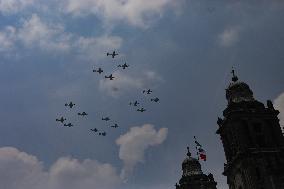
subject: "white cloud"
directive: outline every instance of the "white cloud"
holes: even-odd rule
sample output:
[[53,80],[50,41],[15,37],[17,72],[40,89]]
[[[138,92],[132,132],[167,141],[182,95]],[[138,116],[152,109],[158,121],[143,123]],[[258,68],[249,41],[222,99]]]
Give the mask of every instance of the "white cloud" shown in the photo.
[[51,168],[49,172],[50,178],[49,182],[50,188],[55,189],[60,189],[64,188],[75,189],[79,188],[86,189],[105,189],[116,188],[120,183],[120,179],[116,172],[115,168],[109,164],[102,164],[95,160],[87,159],[81,162],[75,159],[65,158],[60,158]]
[[219,42],[222,46],[227,47],[233,46],[237,41],[238,43],[239,38],[240,28],[238,27],[229,27],[227,28],[218,36],[219,40]]
[[143,163],[144,161],[144,156],[145,152],[149,147],[158,145],[163,143],[167,137],[168,129],[166,128],[161,128],[160,130],[156,131],[153,125],[147,124],[144,125],[140,127],[133,127],[125,134],[120,136],[116,141],[117,145],[119,145],[119,158],[124,161],[124,166],[121,172],[121,177],[126,180],[128,176],[132,173],[134,168],[137,163]]
[[0,45],[0,51],[10,51],[18,45],[22,45],[29,49],[39,49],[43,51],[52,52],[65,52],[74,52],[82,57],[85,57],[92,60],[101,56],[105,55],[105,51],[109,49],[117,49],[121,46],[123,41],[120,37],[116,36],[112,36],[106,35],[95,37],[84,37],[80,36],[70,33],[66,32],[63,25],[59,24],[49,23],[44,22],[37,14],[33,14],[29,19],[23,20],[22,24],[17,28],[12,26],[8,26],[0,32],[0,42],[2,42]]
[[109,23],[109,22],[124,21],[132,25],[140,27],[146,27],[152,22],[158,18],[161,17],[164,12],[167,8],[176,8],[179,6],[175,6],[182,1],[168,0],[153,0],[149,1],[141,0],[80,0],[82,1],[74,0],[65,0],[65,3],[63,3],[63,9],[66,13],[70,13],[76,16],[82,16],[86,15],[93,14],[102,18],[104,22]]
[[127,73],[119,71],[115,71],[112,75],[116,78],[115,79],[111,81],[107,79],[102,79],[99,84],[99,88],[102,92],[106,92],[109,95],[113,97],[117,97],[121,95],[126,92],[136,89],[140,90],[145,88],[149,88],[147,86],[155,87],[156,84],[162,81],[162,79],[156,72],[150,71],[146,71],[138,73],[137,73],[133,76]]
[[44,171],[42,163],[35,157],[11,147],[0,148],[0,188],[3,189],[53,189],[60,189],[64,188],[73,189],[81,188],[82,189],[110,189],[117,188],[121,181],[114,168],[109,164],[102,164],[95,160],[87,159],[81,162],[75,159],[67,158],[60,158],[48,171]]
[[17,13],[34,4],[34,0],[0,0],[0,12],[5,15],[8,15]]
[[39,17],[38,15],[34,14],[33,14],[30,19],[24,21],[22,26],[18,31],[18,39],[22,42],[27,46],[29,47],[38,46],[42,49],[51,50],[55,50],[66,51],[70,49],[70,41],[71,37],[70,34],[68,34],[64,32],[64,28],[62,25],[48,24],[44,23]]
[[1,33],[0,31],[0,52],[12,50],[10,49],[14,48],[15,36],[16,29],[15,28],[11,26],[7,26]]
[[282,128],[284,125],[284,93],[281,94],[275,99],[273,104],[274,104],[275,109],[279,110],[280,112],[280,114],[278,116],[280,120],[280,124]]
[[136,164],[139,163],[144,162],[144,155],[146,150],[150,147],[162,144],[167,138],[168,129],[166,128],[155,130],[154,125],[146,124],[140,127],[133,127],[126,133],[120,136],[116,141],[116,143],[119,147],[119,158],[125,163],[120,176],[112,165],[105,163],[101,163],[96,160],[87,159],[80,161],[76,159],[68,157],[59,158],[49,169],[44,169],[43,163],[38,160],[37,157],[31,155],[12,147],[4,147],[0,148],[0,188],[3,189],[60,189],[64,188],[73,189],[81,188],[82,189],[111,189],[118,188],[122,182],[122,178],[125,179],[131,174]]
[[21,152],[14,148],[9,147],[5,147],[0,149],[0,188],[7,189],[16,189],[20,188],[25,189],[36,189],[40,188],[46,184],[47,173],[44,173],[42,163],[38,161],[36,157],[27,154],[23,152]]

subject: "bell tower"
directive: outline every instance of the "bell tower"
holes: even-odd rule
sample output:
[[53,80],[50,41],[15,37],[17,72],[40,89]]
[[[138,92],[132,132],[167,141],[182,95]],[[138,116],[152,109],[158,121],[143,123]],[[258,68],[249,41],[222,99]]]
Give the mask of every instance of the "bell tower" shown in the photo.
[[201,166],[198,160],[192,157],[191,158],[191,153],[189,152],[189,148],[186,149],[188,149],[187,158],[183,161],[182,166],[182,170],[183,172],[182,177],[179,182],[179,184],[176,184],[176,189],[216,189],[217,184],[214,180],[213,176],[211,173],[207,175],[204,174],[201,169]]
[[226,90],[226,97],[228,104],[226,108],[223,112],[223,118],[218,118],[217,124],[220,125],[216,133],[220,135],[224,149],[227,163],[224,164],[224,170],[223,174],[227,177],[227,182],[230,189],[284,189],[284,139],[277,116],[280,112],[274,109],[272,102],[268,99],[267,106],[255,99],[252,91],[246,83],[238,81],[238,78],[233,69],[232,74],[233,74],[232,81]]

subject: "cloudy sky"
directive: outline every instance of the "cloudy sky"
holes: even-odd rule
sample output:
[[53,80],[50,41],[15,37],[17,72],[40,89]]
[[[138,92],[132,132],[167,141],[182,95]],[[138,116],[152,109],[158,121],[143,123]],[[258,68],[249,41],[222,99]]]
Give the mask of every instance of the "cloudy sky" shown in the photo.
[[[99,189],[172,189],[181,176],[181,163],[186,153],[186,145],[194,152],[193,136],[196,135],[207,152],[208,162],[201,162],[204,173],[213,173],[219,189],[227,189],[226,180],[222,173],[225,161],[223,149],[219,137],[215,133],[217,128],[216,121],[226,106],[225,89],[230,81],[230,69],[234,66],[240,79],[248,83],[254,92],[256,98],[263,102],[271,98],[277,108],[283,112],[279,117],[284,126],[284,24],[284,2],[279,0],[253,0],[249,1],[235,0],[158,0],[152,1],[136,0],[0,0],[0,120],[0,189],[60,189],[64,188]],[[106,74],[114,73],[115,81],[104,80],[103,76],[91,71],[101,66]],[[130,101],[139,101],[148,110],[143,113],[136,112],[135,108],[128,105]],[[70,128],[63,127],[55,119],[63,116],[76,126]],[[90,132],[91,127],[107,132],[106,138]],[[106,52],[116,50],[120,53],[115,59],[106,56]],[[148,96],[142,94],[142,89],[153,88],[153,94]],[[71,100],[77,105],[71,110],[63,105]],[[126,62],[131,66],[125,70],[119,69],[117,65]],[[107,124],[101,120],[101,116],[109,116],[112,120]],[[151,97],[160,97],[160,102],[156,104],[149,101]],[[76,113],[86,111],[89,115],[84,118],[78,117]],[[117,122],[120,127],[116,130],[109,126]]]

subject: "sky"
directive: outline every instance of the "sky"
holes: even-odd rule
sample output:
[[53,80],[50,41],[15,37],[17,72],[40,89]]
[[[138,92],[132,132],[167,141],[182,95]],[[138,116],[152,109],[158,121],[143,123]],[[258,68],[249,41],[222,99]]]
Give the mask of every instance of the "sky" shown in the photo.
[[[261,102],[271,99],[279,112],[280,125],[284,125],[284,24],[284,2],[279,0],[253,0],[249,1],[237,0],[158,0],[152,1],[132,0],[0,0],[0,129],[0,186],[4,189],[59,189],[63,188],[100,189],[171,189],[181,177],[181,164],[186,155],[186,146],[190,147],[191,152],[195,157],[194,135],[207,152],[207,161],[201,163],[204,174],[213,173],[218,189],[227,189],[226,178],[222,175],[225,158],[222,144],[217,133],[217,117],[222,117],[222,112],[226,107],[225,90],[231,79],[230,70],[234,67],[240,80],[248,83],[254,93],[254,97]],[[65,116],[75,126],[70,128],[64,127],[54,119]],[[128,102],[138,100],[147,111],[142,113],[136,111]],[[107,136],[103,137],[91,132],[92,127],[107,132]],[[105,54],[114,50],[120,54],[113,59]],[[131,66],[123,70],[116,66],[125,62]],[[112,73],[116,78],[112,81],[106,80],[104,76]],[[71,101],[76,104],[72,109],[66,108],[64,104]],[[141,94],[143,90],[150,88],[154,92],[150,95]],[[99,67],[105,71],[100,75],[91,71]],[[104,116],[109,116],[111,120],[108,124],[100,119]],[[81,118],[76,113],[86,111],[89,115]],[[155,103],[149,100],[157,96],[161,102]],[[109,127],[116,123],[120,126],[116,129]]]

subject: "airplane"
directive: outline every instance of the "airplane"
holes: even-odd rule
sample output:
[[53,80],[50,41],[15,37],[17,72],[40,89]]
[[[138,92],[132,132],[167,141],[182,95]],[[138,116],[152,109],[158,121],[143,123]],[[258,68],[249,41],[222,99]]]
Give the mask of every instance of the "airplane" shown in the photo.
[[81,112],[83,113],[78,113],[79,116],[84,116],[89,115],[85,112]]
[[59,118],[61,119],[56,119],[56,121],[63,123],[66,119],[63,117]]
[[94,132],[98,132],[98,129],[94,128],[95,129],[89,129]]
[[143,90],[143,93],[151,94],[153,91],[150,89],[146,90]]
[[106,132],[101,132],[103,133],[99,133],[99,135],[106,136]]
[[155,97],[157,98],[152,98],[151,101],[158,102],[159,102],[159,98]]
[[64,126],[68,127],[72,127],[75,126],[70,123],[66,124],[64,124]]
[[105,76],[105,78],[107,78],[111,80],[112,80],[116,77],[111,76],[113,75],[111,73],[109,76]]
[[137,111],[142,112],[146,111],[147,110],[142,107],[141,109],[137,109]]
[[118,128],[119,127],[118,124],[116,124],[110,127],[114,128]]
[[105,121],[109,121],[111,119],[108,117],[104,117],[106,118],[102,117],[102,120]]
[[141,103],[138,103],[138,101],[134,101],[136,102],[130,102],[129,105],[137,106]]
[[114,51],[111,53],[107,53],[107,56],[112,56],[113,59],[116,55],[117,55],[119,54]]
[[66,103],[65,106],[69,106],[71,108],[76,104],[73,104],[73,102],[68,103],[70,104]]
[[118,65],[118,67],[123,67],[121,68],[125,69],[130,66],[125,63],[122,65]]
[[93,72],[96,72],[100,74],[104,71],[100,68],[99,67],[96,71],[94,68]]

